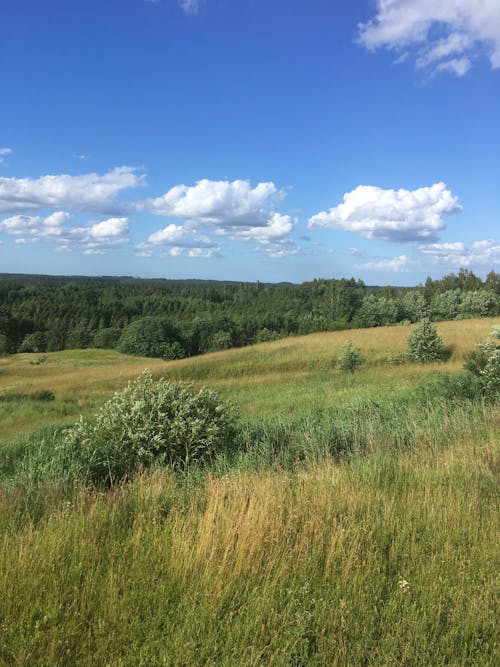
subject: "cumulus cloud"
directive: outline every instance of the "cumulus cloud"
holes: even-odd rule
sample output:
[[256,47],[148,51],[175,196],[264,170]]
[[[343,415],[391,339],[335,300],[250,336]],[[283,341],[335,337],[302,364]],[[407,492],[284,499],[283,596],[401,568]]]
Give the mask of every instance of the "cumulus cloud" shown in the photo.
[[[221,247],[206,236],[201,236],[197,229],[204,229],[218,236],[224,236],[236,241],[253,242],[259,245],[271,245],[275,248],[280,245],[290,245],[289,235],[297,223],[297,219],[280,213],[275,210],[276,205],[283,200],[285,194],[271,182],[261,182],[253,187],[247,180],[223,181],[215,181],[203,179],[192,186],[175,185],[162,196],[137,202],[134,207],[140,211],[148,211],[158,215],[175,218],[182,221],[183,225],[172,224],[148,237],[146,245],[169,245],[173,248],[197,247],[207,252],[206,248],[213,248],[215,253]],[[151,252],[150,248],[140,247],[141,252]],[[181,239],[183,243],[176,243],[175,238]]]
[[26,178],[0,178],[0,212],[13,213],[32,209],[59,208],[106,213],[114,212],[117,207],[114,203],[116,196],[126,189],[138,186],[144,177],[137,174],[134,168],[122,166],[103,174],[92,173],[76,176],[66,174],[56,175],[47,175],[36,179]]
[[129,229],[128,218],[110,218],[101,222],[86,226],[74,227],[69,225],[71,215],[63,211],[57,211],[45,217],[40,216],[14,215],[0,222],[0,232],[17,237],[15,243],[19,245],[29,243],[48,242],[57,243],[57,249],[69,250],[74,249],[83,250],[85,254],[96,253],[102,254],[105,249],[125,244],[129,241],[127,236]]
[[149,257],[165,255],[165,251],[172,256],[185,255],[189,257],[210,257],[220,251],[220,244],[213,241],[207,236],[199,233],[195,229],[183,227],[182,225],[171,224],[151,234],[148,238],[146,242],[141,243],[136,246],[136,251],[139,256]]
[[193,221],[198,224],[225,227],[265,225],[269,216],[270,208],[285,195],[271,182],[262,182],[253,187],[247,180],[223,181],[214,181],[203,178],[193,186],[177,185],[173,187],[160,197],[144,200],[136,204],[137,210],[145,210],[155,214]]
[[359,40],[369,51],[382,47],[399,51],[404,57],[413,56],[417,68],[430,68],[433,72],[448,71],[462,77],[470,68],[473,60],[479,53],[486,53],[492,69],[500,68],[500,2],[496,0],[377,0],[377,14],[368,22],[359,25]]
[[475,241],[468,247],[462,242],[435,243],[429,244],[420,244],[416,247],[420,253],[434,264],[438,264],[452,268],[461,267],[486,267],[493,268],[500,265],[500,244],[491,239]]
[[401,255],[394,258],[384,258],[379,260],[356,265],[356,268],[368,270],[373,270],[397,272],[401,272],[406,270],[411,261],[409,257],[405,255]]
[[272,214],[263,226],[233,227],[229,233],[232,239],[246,241],[252,241],[261,244],[277,243],[285,241],[297,223],[297,219],[276,212]]
[[0,164],[4,161],[6,157],[12,154],[12,149],[8,148],[4,148],[0,147]]
[[59,240],[64,233],[65,226],[71,217],[68,213],[61,211],[57,211],[46,217],[37,216],[15,215],[5,219],[0,222],[0,232],[16,236],[28,236],[33,239],[42,240]]
[[444,216],[459,212],[462,208],[458,203],[458,198],[449,191],[444,183],[437,183],[431,186],[420,188],[412,191],[404,189],[395,190],[361,185],[352,191],[344,194],[343,202],[327,211],[322,211],[309,218],[308,226],[354,232],[370,239],[381,239],[396,242],[411,242],[425,239],[429,241],[436,239],[437,232],[445,228]]

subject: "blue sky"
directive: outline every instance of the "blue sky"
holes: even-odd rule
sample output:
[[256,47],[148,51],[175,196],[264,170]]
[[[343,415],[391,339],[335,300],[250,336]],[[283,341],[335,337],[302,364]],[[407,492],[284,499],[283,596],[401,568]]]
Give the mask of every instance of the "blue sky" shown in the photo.
[[317,277],[359,277],[371,284],[414,284],[466,266],[481,275],[500,267],[500,2],[493,0],[395,0],[335,2],[331,0],[43,0],[2,0],[0,54],[0,272],[18,272],[300,282]]

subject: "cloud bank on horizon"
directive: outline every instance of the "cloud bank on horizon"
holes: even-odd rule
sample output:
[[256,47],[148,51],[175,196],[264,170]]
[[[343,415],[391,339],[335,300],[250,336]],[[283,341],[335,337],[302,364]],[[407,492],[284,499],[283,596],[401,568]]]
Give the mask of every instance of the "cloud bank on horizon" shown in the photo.
[[496,0],[377,0],[377,14],[369,22],[359,24],[359,42],[369,50],[384,48],[398,52],[400,60],[414,59],[416,69],[425,70],[433,74],[448,72],[458,76],[464,76],[470,69],[476,59],[483,55],[487,58],[492,69],[500,69],[500,2]]
[[[249,181],[240,179],[234,181],[202,179],[192,185],[178,184],[156,197],[125,201],[120,196],[126,191],[146,185],[146,175],[131,167],[120,166],[102,174],[91,173],[74,176],[67,174],[47,175],[36,178],[0,178],[0,211],[8,216],[0,219],[0,234],[13,238],[17,246],[33,243],[51,243],[60,251],[79,251],[85,254],[105,254],[117,249],[145,257],[184,256],[188,258],[209,258],[219,255],[229,243],[249,244],[269,257],[278,259],[300,254],[305,251],[293,236],[300,227],[299,218],[280,210],[285,204],[286,192],[271,181],[262,181],[253,186]],[[361,185],[344,194],[342,202],[310,216],[306,224],[311,231],[320,230],[327,233],[354,233],[368,240],[411,245],[414,259],[407,254],[390,257],[367,256],[356,268],[374,271],[404,272],[417,263],[445,267],[496,265],[500,260],[500,246],[490,239],[475,241],[469,248],[462,241],[440,242],[440,234],[446,227],[446,217],[460,213],[462,209],[457,196],[442,182],[412,190],[404,189],[386,189],[371,185]],[[130,239],[132,229],[140,234],[142,220],[149,215],[168,219],[168,223],[135,242]],[[321,245],[313,243],[307,253],[323,252]],[[80,220],[91,215],[92,220]]]

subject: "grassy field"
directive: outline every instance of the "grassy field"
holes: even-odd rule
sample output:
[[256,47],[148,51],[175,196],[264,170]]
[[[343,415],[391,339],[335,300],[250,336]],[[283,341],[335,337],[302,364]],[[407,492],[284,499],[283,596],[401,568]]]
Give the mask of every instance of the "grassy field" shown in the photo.
[[[144,474],[109,492],[70,487],[56,480],[36,485],[0,484],[0,665],[32,666],[75,665],[123,667],[165,665],[290,666],[496,666],[500,660],[497,652],[498,490],[500,416],[493,405],[422,398],[415,387],[438,370],[459,370],[465,354],[491,331],[492,319],[440,323],[437,328],[449,349],[449,359],[441,364],[388,366],[387,356],[404,350],[410,327],[395,327],[311,335],[171,363],[128,357],[107,351],[74,351],[49,354],[43,364],[30,364],[41,355],[17,355],[0,363],[0,395],[50,389],[57,399],[46,403],[29,400],[0,402],[1,434],[5,446],[20,433],[95,411],[107,397],[146,367],[158,373],[216,387],[237,403],[248,426],[246,449],[235,459],[179,475],[162,469]],[[347,339],[362,349],[367,363],[353,375],[335,370],[335,358]],[[333,457],[332,441],[348,444],[349,456]]]
[[[116,390],[122,387],[145,368],[151,368],[154,373],[178,379],[187,379],[216,388],[237,403],[244,414],[271,417],[309,412],[313,406],[324,406],[389,394],[418,384],[424,376],[437,370],[455,370],[461,367],[464,355],[489,333],[494,322],[491,318],[438,323],[437,327],[449,351],[450,357],[446,362],[424,366],[410,363],[396,367],[387,365],[388,355],[404,352],[408,335],[414,326],[398,326],[315,334],[293,338],[171,362],[132,357],[108,350],[75,350],[45,354],[18,354],[0,361],[0,395],[11,393],[28,393],[47,388],[55,393],[56,401],[43,405],[29,401],[0,404],[0,441],[10,439],[19,433],[50,423],[74,420],[78,415],[92,413]],[[335,371],[335,363],[342,346],[349,340],[362,350],[367,362],[354,377]]]

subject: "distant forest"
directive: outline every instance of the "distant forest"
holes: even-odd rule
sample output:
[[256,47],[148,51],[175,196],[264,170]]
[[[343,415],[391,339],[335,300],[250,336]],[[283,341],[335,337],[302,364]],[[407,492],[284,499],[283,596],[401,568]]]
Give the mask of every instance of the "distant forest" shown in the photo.
[[468,270],[462,268],[457,275],[452,273],[439,280],[427,279],[424,285],[410,288],[370,287],[355,279],[318,279],[300,284],[241,283],[188,280],[154,280],[123,277],[59,277],[0,274],[0,354],[20,352],[43,352],[88,347],[116,349],[125,353],[173,359],[265,341],[296,334],[414,322],[426,317],[436,321],[500,315],[500,274],[491,271],[484,281]]

